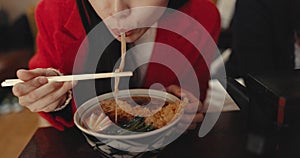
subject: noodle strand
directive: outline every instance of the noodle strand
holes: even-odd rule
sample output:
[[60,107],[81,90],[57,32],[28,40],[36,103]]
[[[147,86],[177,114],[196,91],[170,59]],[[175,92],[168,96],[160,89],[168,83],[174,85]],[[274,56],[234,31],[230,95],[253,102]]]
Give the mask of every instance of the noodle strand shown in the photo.
[[[126,40],[125,33],[121,33],[121,61],[119,66],[120,67],[116,69],[115,72],[123,72],[123,71],[125,64],[126,48]],[[118,86],[119,88],[119,83],[120,79],[119,77],[115,77],[115,79],[114,92],[116,97],[116,101],[117,103],[118,98],[117,95],[119,91]],[[118,115],[117,110],[118,112],[118,107],[116,103],[115,117],[115,123],[117,123]]]

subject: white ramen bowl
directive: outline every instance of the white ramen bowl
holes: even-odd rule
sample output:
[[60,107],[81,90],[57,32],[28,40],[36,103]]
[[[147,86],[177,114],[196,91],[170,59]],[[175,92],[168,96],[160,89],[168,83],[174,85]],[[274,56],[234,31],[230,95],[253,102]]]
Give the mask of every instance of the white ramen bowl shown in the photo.
[[[128,135],[112,135],[99,132],[96,132],[86,128],[83,124],[83,122],[91,113],[96,112],[103,112],[99,105],[99,102],[105,100],[109,100],[114,98],[114,93],[110,92],[91,99],[86,102],[80,106],[77,110],[74,115],[74,120],[75,124],[83,133],[86,138],[88,143],[95,149],[99,151],[107,157],[118,157],[122,156],[131,157],[138,157],[144,154],[154,154],[173,141],[183,133],[177,129],[177,125],[180,120],[183,113],[183,108],[180,107],[180,109],[175,119],[174,119],[166,125],[161,128],[152,131],[146,132],[141,132],[135,133]],[[180,99],[175,96],[163,91],[154,90],[150,89],[131,89],[129,90],[123,90],[118,92],[118,98],[124,98],[140,96],[145,96],[153,98],[161,99],[172,103]],[[179,106],[183,106],[180,103]]]

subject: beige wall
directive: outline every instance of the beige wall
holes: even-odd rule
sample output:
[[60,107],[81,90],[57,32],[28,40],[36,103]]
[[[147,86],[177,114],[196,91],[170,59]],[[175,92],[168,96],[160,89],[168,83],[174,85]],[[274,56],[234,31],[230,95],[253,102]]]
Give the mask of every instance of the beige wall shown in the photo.
[[40,0],[0,0],[0,8],[2,8],[8,12],[11,21],[15,20],[17,17],[23,13],[25,13],[29,7],[36,5]]

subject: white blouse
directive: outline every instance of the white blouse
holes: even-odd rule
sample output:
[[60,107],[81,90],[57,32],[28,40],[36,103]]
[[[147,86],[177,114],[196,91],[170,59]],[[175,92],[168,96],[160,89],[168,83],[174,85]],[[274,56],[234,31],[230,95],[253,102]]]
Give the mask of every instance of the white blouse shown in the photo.
[[156,35],[157,30],[156,32],[157,23],[155,23],[152,27],[147,30],[139,39],[132,44],[129,45],[130,49],[128,51],[126,55],[126,58],[125,69],[133,71],[138,68],[138,78],[139,83],[136,85],[141,86],[144,82],[148,66],[154,46],[154,43]]

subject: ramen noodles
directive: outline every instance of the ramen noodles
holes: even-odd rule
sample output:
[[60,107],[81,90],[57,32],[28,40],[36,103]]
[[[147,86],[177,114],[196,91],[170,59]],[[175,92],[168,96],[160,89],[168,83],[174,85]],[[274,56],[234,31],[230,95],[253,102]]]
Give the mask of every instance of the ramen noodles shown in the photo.
[[[126,44],[125,33],[121,33],[121,61],[119,66],[120,67],[116,69],[115,72],[122,72],[124,68],[125,64],[126,48]],[[118,88],[120,79],[119,77],[115,77],[114,93],[116,94],[116,97],[119,90]],[[115,110],[115,122],[117,122],[118,118],[118,113],[117,115],[118,110]],[[118,108],[117,106],[114,108]],[[115,98],[118,99],[118,97]]]

